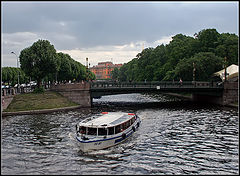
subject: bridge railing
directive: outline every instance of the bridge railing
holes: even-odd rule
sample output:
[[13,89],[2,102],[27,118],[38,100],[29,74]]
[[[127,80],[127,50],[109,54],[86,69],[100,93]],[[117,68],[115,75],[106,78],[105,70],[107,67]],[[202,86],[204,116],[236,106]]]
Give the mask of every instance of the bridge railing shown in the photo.
[[33,91],[35,88],[35,86],[27,86],[23,87],[18,87],[2,88],[1,90],[2,96],[11,96],[17,94],[32,92],[33,92]]
[[178,87],[187,88],[222,88],[223,86],[224,85],[218,82],[200,82],[186,81],[181,83],[177,82],[169,81],[162,81],[160,82],[92,82],[91,84],[91,88],[157,88],[158,85],[161,88],[180,88]]

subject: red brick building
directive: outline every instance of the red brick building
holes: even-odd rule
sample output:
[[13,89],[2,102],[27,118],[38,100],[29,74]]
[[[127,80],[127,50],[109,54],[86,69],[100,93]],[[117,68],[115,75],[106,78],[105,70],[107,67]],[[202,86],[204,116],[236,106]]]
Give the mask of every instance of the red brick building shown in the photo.
[[90,70],[92,72],[96,75],[96,79],[110,79],[112,78],[111,71],[115,70],[114,69],[114,68],[118,68],[122,66],[122,64],[114,64],[111,62],[99,62],[98,65],[91,67]]

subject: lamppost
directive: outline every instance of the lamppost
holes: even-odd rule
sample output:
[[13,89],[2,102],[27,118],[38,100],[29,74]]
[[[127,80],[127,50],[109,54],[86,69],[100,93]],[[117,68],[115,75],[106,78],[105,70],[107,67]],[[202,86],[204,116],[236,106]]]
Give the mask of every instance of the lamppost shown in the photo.
[[86,67],[88,70],[88,58],[86,58]]
[[195,63],[193,61],[193,80],[195,83],[195,74],[196,70]]
[[193,63],[193,81],[194,87],[196,87],[196,83],[195,81],[196,73],[195,75],[196,71],[196,66],[194,62]]
[[[17,59],[17,69],[18,67],[18,57],[15,52],[10,52],[15,55],[16,55]],[[19,87],[19,70],[18,73],[18,86],[16,87]]]
[[224,82],[227,82],[227,57],[224,57]]
[[88,76],[89,72],[88,74],[89,70],[90,64],[88,68],[88,58],[86,58],[86,73],[87,73],[86,77],[86,81],[88,81],[89,74]]

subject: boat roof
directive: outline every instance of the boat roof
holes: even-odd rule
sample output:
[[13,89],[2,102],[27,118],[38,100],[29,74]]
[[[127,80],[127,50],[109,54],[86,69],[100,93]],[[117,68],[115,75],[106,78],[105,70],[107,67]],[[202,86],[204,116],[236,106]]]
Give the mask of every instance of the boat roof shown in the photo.
[[86,119],[79,123],[79,126],[92,127],[109,127],[116,126],[122,123],[131,119],[135,114],[133,113],[114,112],[113,112],[103,112],[102,115],[95,118],[91,120]]

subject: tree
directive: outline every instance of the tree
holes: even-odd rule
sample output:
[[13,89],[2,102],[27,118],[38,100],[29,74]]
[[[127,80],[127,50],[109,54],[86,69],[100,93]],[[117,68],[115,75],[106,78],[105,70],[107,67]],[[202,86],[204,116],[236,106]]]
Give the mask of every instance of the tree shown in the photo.
[[112,77],[113,80],[118,80],[119,72],[119,68],[114,68],[112,72],[111,71]]
[[65,54],[61,52],[59,53],[57,53],[59,61],[59,69],[57,77],[58,75],[58,81],[70,80],[72,79],[71,74],[72,76],[71,60],[71,57],[67,54]]
[[222,69],[223,62],[223,58],[217,56],[216,57],[214,53],[210,52],[201,52],[194,55],[194,56],[190,58],[186,58],[180,61],[176,67],[174,71],[175,73],[174,78],[177,79],[181,77],[184,80],[188,81],[192,81],[193,79],[193,63],[195,63],[196,73],[196,81],[205,81],[210,80],[211,77],[213,73],[218,71]]
[[218,39],[218,45],[215,50],[215,53],[216,55],[224,58],[224,57],[228,57],[227,58],[228,65],[234,64],[238,65],[238,36],[234,34],[225,33],[221,33]]
[[8,83],[9,86],[11,83],[13,83],[13,80],[14,74],[12,70],[14,69],[11,67],[3,67],[2,70],[2,82],[7,83]]
[[124,64],[120,69],[118,73],[118,77],[120,81],[144,81],[145,79],[149,81],[157,81],[166,80],[171,81],[180,77],[185,80],[192,81],[193,77],[193,61],[196,65],[196,80],[206,81],[210,79],[213,73],[222,69],[222,61],[224,57],[228,57],[227,58],[228,65],[234,64],[238,64],[238,36],[234,34],[225,33],[219,34],[216,29],[204,29],[199,32],[194,34],[194,37],[187,36],[182,34],[178,34],[174,36],[169,44],[165,45],[160,45],[155,48],[147,48],[145,49],[129,62]]
[[218,43],[218,39],[220,34],[218,33],[216,29],[203,29],[205,30],[201,30],[198,34],[198,40],[200,41],[201,49],[202,52],[214,52],[214,50],[216,47]]
[[22,50],[19,57],[20,58],[21,68],[26,74],[27,75],[37,80],[37,84],[38,88],[40,88],[42,79],[49,74],[52,74],[57,72],[57,58],[56,51],[53,45],[51,45],[49,41],[45,40],[38,40],[37,42],[33,43],[33,45],[29,47]]
[[22,83],[27,83],[29,79],[29,77],[27,77],[21,68],[11,67],[3,67],[2,70],[2,82],[5,83],[9,83],[7,84],[13,86],[18,83],[18,74],[19,76],[19,81],[20,85]]
[[122,81],[126,81],[127,79],[127,74],[126,73],[128,69],[127,66],[127,64],[122,64],[124,65],[120,67],[119,72],[119,80]]
[[171,38],[173,39],[166,47],[167,54],[169,58],[168,61],[168,63],[169,61],[174,68],[180,60],[186,57],[190,57],[193,56],[196,49],[196,44],[197,46],[195,39],[192,37],[187,36],[180,34],[178,34]]

